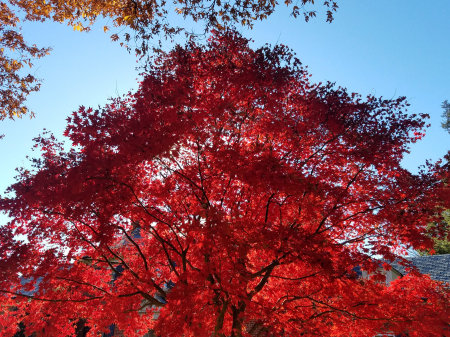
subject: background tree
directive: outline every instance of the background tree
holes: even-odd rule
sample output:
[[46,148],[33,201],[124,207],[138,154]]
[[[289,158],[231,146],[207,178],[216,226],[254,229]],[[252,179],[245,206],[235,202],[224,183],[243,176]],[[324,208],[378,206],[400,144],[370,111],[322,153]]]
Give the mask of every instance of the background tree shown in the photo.
[[446,209],[442,214],[444,223],[443,225],[444,229],[442,230],[443,234],[441,239],[439,238],[433,238],[434,244],[433,250],[434,250],[436,254],[449,254],[450,252],[450,242],[448,238],[450,235],[450,210]]
[[34,45],[28,44],[23,38],[18,27],[19,19],[13,10],[6,3],[0,2],[0,119],[19,117],[29,112],[25,104],[25,99],[30,92],[39,90],[39,81],[32,74],[23,75],[23,68],[27,66],[31,67],[33,58],[39,58],[45,55],[49,52],[49,48],[39,48]]
[[446,99],[442,104],[442,109],[444,110],[442,114],[443,121],[442,122],[442,127],[450,133],[450,104]]
[[[428,225],[427,232],[433,241],[433,245],[432,249],[422,251],[418,252],[422,255],[437,254],[450,254],[450,210],[446,208],[443,212],[441,207],[435,212],[439,212],[440,216],[438,220]],[[449,193],[447,185],[445,189],[445,194],[441,194],[443,198],[448,198]],[[445,166],[448,171],[449,166],[448,164]],[[448,184],[447,180],[446,184]]]
[[[441,213],[441,218],[439,222],[430,224],[428,231],[434,242],[433,248],[433,252],[439,254],[450,254],[450,210],[448,209],[444,210],[440,209],[437,211]],[[449,193],[448,188],[448,179],[450,167],[450,153],[445,157],[445,161],[442,167],[442,178],[444,183],[447,188],[445,192],[441,194],[443,198],[448,198]],[[442,103],[443,112],[442,115],[443,120],[442,123],[442,127],[450,133],[450,105],[447,100]],[[424,251],[420,254],[429,254],[431,251]]]
[[[287,47],[251,49],[247,40],[232,32],[215,35],[205,47],[191,43],[161,56],[144,79],[138,92],[97,110],[82,107],[69,120],[66,135],[75,146],[68,151],[51,134],[35,139],[43,155],[34,161],[34,173],[24,170],[0,206],[13,219],[1,229],[0,256],[1,327],[3,335],[13,334],[20,321],[29,333],[36,331],[49,336],[68,335],[82,319],[93,336],[115,323],[127,336],[141,336],[150,329],[163,336],[248,336],[255,321],[274,335],[369,336],[388,331],[399,333],[407,330],[410,336],[441,336],[448,333],[448,288],[415,272],[386,286],[372,253],[390,261],[396,258],[395,247],[431,248],[431,241],[423,232],[433,212],[429,211],[442,199],[436,195],[443,182],[432,172],[414,175],[401,168],[400,161],[409,144],[423,136],[424,117],[404,114],[405,99],[385,100],[370,96],[365,99],[329,84],[310,84],[308,74]],[[368,279],[359,279],[353,269],[357,266],[374,275]]]
[[[39,90],[39,81],[32,75],[28,73],[22,68],[26,65],[31,67],[33,59],[42,57],[49,52],[49,48],[40,48],[26,43],[20,33],[19,24],[19,17],[29,21],[43,21],[50,20],[67,24],[80,31],[88,31],[90,27],[99,17],[110,19],[113,27],[130,28],[123,35],[121,44],[128,45],[133,33],[139,42],[134,50],[139,55],[147,53],[149,42],[162,36],[171,37],[183,31],[187,33],[182,26],[178,27],[169,22],[168,15],[176,13],[181,16],[203,24],[205,32],[215,27],[221,29],[225,26],[236,24],[251,27],[256,20],[263,20],[273,13],[278,3],[274,1],[260,0],[245,1],[239,0],[229,2],[215,1],[209,2],[184,0],[169,2],[164,1],[132,0],[117,1],[111,0],[78,0],[74,1],[46,0],[9,0],[0,4],[0,119],[19,117],[28,112],[25,102],[27,95],[31,92]],[[291,7],[293,16],[303,15],[306,20],[316,15],[316,11],[309,9],[308,5],[314,4],[314,0],[303,0],[294,3],[288,0],[284,3]],[[333,13],[337,8],[337,1],[324,1],[327,21],[332,22]],[[117,32],[111,35],[112,40],[120,40]],[[104,26],[105,33],[112,27]]]
[[[440,208],[437,212],[441,213],[441,219],[437,222],[430,224],[428,230],[430,237],[432,237],[434,243],[432,252],[438,254],[450,254],[450,210],[446,208],[443,212]],[[448,198],[449,193],[448,188],[448,184],[450,165],[450,153],[444,159],[444,163],[441,168],[442,174],[442,179],[446,187],[445,193],[441,193],[442,198]],[[442,103],[443,112],[442,115],[443,120],[442,123],[442,127],[450,133],[450,105],[447,100]],[[426,251],[421,251],[420,254],[429,254],[430,250]]]

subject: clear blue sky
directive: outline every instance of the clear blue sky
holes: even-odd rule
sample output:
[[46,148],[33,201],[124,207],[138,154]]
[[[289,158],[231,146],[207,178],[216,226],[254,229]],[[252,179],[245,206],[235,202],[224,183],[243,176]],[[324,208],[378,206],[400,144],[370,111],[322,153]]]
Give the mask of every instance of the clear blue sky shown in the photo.
[[[313,75],[313,81],[331,81],[352,91],[390,98],[406,96],[411,104],[410,113],[429,113],[431,125],[424,140],[412,147],[411,152],[403,162],[405,167],[414,172],[426,159],[437,160],[449,150],[450,136],[440,126],[442,110],[440,106],[443,100],[450,99],[450,0],[437,0],[427,3],[416,0],[341,0],[339,9],[332,24],[326,23],[322,15],[306,24],[301,18],[295,20],[289,17],[287,11],[282,8],[268,20],[257,24],[253,30],[240,29],[244,36],[254,39],[254,45],[283,43],[291,47]],[[100,24],[87,34],[73,31],[70,27],[49,23],[26,25],[23,32],[25,37],[41,46],[52,46],[52,54],[36,63],[33,73],[43,80],[41,91],[32,95],[27,103],[37,113],[34,119],[24,118],[20,120],[0,122],[0,134],[5,134],[5,138],[0,141],[0,194],[14,181],[15,167],[26,165],[26,156],[31,154],[32,140],[45,128],[60,136],[65,127],[65,118],[80,105],[93,106],[103,105],[109,98],[137,88],[136,58],[116,43],[110,42],[109,35],[104,33]]]

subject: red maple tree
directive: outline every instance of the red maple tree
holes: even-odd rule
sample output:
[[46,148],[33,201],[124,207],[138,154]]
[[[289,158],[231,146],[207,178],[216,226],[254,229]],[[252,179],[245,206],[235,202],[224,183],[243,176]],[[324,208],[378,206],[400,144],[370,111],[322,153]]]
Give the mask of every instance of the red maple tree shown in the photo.
[[[8,197],[1,199],[0,208],[13,219],[1,228],[0,259],[1,335],[13,335],[20,322],[28,332],[57,337],[72,334],[82,321],[93,337],[114,323],[127,336],[141,336],[151,329],[160,336],[250,336],[254,327],[268,336],[369,336],[384,332],[407,333],[411,336],[441,336],[448,333],[448,288],[415,272],[386,286],[376,256],[393,262],[397,249],[430,247],[431,242],[423,233],[438,200],[435,191],[442,188],[441,180],[430,171],[414,175],[399,166],[404,152],[423,134],[424,116],[407,115],[405,99],[385,100],[370,96],[365,99],[329,84],[311,84],[309,76],[289,49],[283,46],[253,50],[246,39],[233,32],[215,34],[205,46],[190,44],[159,57],[136,93],[113,101],[102,109],[81,108],[69,119],[66,134],[74,146],[68,150],[50,134],[36,139],[43,156],[33,161],[34,171],[22,170]],[[363,269],[373,276],[359,279],[354,267]]]

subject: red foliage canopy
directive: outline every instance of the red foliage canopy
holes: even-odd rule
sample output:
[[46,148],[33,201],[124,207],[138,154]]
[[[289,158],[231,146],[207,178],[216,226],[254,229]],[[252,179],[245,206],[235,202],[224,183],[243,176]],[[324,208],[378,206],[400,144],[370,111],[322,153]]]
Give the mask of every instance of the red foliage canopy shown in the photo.
[[[163,336],[249,336],[252,324],[274,336],[369,336],[388,331],[408,332],[410,336],[442,336],[448,329],[448,288],[415,272],[386,286],[373,255],[391,261],[396,258],[395,248],[430,246],[429,239],[421,235],[437,201],[434,193],[441,183],[430,173],[413,175],[398,165],[409,144],[422,136],[425,116],[407,116],[404,99],[386,100],[352,94],[330,84],[311,84],[299,61],[283,46],[253,50],[246,39],[233,32],[215,35],[206,46],[191,44],[162,56],[145,78],[136,94],[114,100],[101,110],[81,108],[69,120],[66,134],[74,145],[68,152],[50,135],[36,140],[44,154],[35,163],[35,172],[22,171],[17,183],[10,188],[11,197],[2,199],[0,206],[13,220],[0,229],[3,238],[0,251],[1,335],[13,334],[20,321],[29,332],[36,331],[52,337],[72,333],[82,320],[94,336],[114,323],[128,336],[141,336],[150,329]],[[357,278],[354,268],[359,267],[374,276],[367,279]],[[26,235],[27,241],[18,241],[18,234]]]

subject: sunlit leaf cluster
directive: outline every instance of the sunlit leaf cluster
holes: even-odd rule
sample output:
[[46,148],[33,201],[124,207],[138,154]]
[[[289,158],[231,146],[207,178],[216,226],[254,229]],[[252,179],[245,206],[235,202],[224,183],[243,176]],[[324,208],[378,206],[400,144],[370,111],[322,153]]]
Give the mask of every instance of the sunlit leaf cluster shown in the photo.
[[45,55],[49,52],[49,48],[39,48],[32,44],[27,43],[21,34],[17,15],[7,3],[0,2],[0,119],[20,117],[29,111],[25,103],[26,98],[29,93],[39,90],[40,83],[36,77],[29,73],[33,60],[41,57]]

